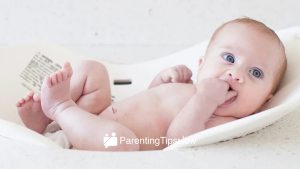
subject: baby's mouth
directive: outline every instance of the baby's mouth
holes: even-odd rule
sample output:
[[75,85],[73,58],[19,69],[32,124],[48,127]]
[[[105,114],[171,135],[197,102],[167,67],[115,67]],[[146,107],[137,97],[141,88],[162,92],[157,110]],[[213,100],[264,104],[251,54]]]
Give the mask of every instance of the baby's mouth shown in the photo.
[[236,100],[237,96],[237,95],[234,96],[225,101],[221,106],[223,106],[228,105]]
[[236,100],[238,95],[237,92],[238,91],[236,91],[230,86],[228,90],[228,94],[230,91],[232,93],[231,97],[228,98],[224,103],[219,106],[221,107],[226,106],[230,104]]

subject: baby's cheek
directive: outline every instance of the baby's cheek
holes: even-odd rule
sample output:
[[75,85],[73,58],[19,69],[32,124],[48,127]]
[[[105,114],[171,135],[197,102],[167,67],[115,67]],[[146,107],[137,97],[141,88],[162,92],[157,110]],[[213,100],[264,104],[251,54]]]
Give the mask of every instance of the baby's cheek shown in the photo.
[[254,93],[248,93],[248,95],[246,95],[242,98],[241,99],[239,102],[240,107],[245,114],[246,117],[249,113],[249,115],[253,113],[263,104],[263,100],[262,97],[261,97],[254,92]]

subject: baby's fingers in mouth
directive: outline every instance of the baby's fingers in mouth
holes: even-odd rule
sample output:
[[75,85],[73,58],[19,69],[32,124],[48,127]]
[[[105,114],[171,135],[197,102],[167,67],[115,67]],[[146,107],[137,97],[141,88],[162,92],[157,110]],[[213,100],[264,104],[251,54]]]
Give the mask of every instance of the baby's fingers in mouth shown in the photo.
[[226,101],[233,98],[234,97],[236,97],[238,93],[237,92],[233,90],[229,90],[229,92],[227,93],[225,101]]
[[230,104],[236,100],[238,93],[236,91],[232,90],[231,90],[227,93],[225,101],[223,101],[225,102],[221,104],[220,107],[229,105]]

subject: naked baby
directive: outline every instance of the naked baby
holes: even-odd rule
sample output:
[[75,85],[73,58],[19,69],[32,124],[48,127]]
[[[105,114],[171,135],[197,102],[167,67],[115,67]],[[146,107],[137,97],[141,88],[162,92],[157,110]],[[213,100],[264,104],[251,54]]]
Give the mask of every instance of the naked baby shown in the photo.
[[147,90],[115,103],[111,103],[111,97],[108,74],[104,66],[100,63],[93,61],[85,61],[77,67],[73,69],[69,63],[65,63],[62,70],[44,79],[40,96],[32,92],[17,102],[18,111],[25,126],[42,134],[50,121],[55,121],[63,130],[74,149],[113,151],[130,151],[163,149],[167,144],[142,144],[138,143],[132,144],[121,143],[116,146],[105,147],[103,139],[107,133],[116,133],[116,136],[121,136],[129,139],[158,138],[162,137],[178,139],[206,129],[256,113],[275,94],[277,86],[281,80],[286,68],[286,60],[284,47],[276,34],[262,23],[248,18],[242,18],[230,21],[222,25],[214,32],[204,56],[199,59],[199,66],[197,74],[197,80],[194,84],[191,79],[192,73],[185,65],[179,65],[163,70],[154,78]]

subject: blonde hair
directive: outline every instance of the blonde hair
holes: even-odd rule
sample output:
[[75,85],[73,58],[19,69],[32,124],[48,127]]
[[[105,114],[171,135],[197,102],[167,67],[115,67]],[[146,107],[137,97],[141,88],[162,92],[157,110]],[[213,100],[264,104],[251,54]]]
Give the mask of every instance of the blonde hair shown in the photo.
[[265,25],[265,24],[261,22],[247,17],[242,17],[244,18],[238,18],[227,22],[223,24],[216,29],[211,37],[208,45],[207,50],[209,49],[212,43],[216,38],[219,32],[227,25],[235,23],[236,24],[243,24],[256,27],[258,30],[264,32],[262,33],[266,33],[271,36],[270,37],[274,38],[275,41],[277,41],[279,46],[278,46],[281,52],[282,63],[279,68],[277,73],[275,74],[277,75],[274,80],[274,84],[272,89],[271,92],[272,94],[276,92],[280,82],[282,80],[286,70],[287,66],[287,61],[285,52],[285,48],[282,42],[275,32],[270,28]]

